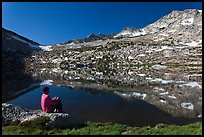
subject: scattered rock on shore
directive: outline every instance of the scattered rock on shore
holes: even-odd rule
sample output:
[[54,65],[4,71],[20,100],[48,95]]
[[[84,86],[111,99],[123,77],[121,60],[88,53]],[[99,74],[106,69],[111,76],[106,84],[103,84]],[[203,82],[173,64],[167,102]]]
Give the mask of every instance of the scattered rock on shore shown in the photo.
[[45,125],[50,128],[55,128],[76,127],[80,127],[84,125],[84,123],[73,116],[67,113],[46,113],[40,110],[31,110],[14,105],[5,103],[2,103],[2,125],[3,125],[10,122],[18,121],[21,123],[27,121],[33,120],[38,118],[42,116],[47,116],[49,119],[46,123]]

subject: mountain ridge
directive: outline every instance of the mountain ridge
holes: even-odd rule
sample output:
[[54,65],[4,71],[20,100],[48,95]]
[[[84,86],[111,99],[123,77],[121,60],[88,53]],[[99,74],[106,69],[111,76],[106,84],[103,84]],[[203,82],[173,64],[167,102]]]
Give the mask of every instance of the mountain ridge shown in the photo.
[[189,42],[190,41],[186,39],[191,39],[195,42],[193,43],[201,44],[202,34],[202,10],[192,9],[187,9],[182,11],[176,10],[174,10],[170,13],[160,18],[151,24],[148,25],[143,28],[125,27],[121,32],[117,33],[106,34],[100,33],[97,35],[93,33],[89,34],[86,38],[78,38],[64,42],[59,43],[48,46],[43,45],[39,43],[24,37],[16,33],[11,31],[4,28],[2,28],[2,35],[4,38],[4,32],[6,32],[10,34],[10,35],[14,35],[25,41],[34,45],[35,45],[34,48],[41,49],[46,51],[50,51],[52,46],[58,45],[59,46],[73,46],[77,44],[81,44],[98,41],[99,40],[117,39],[124,38],[139,37],[148,39],[157,42],[161,42],[166,41],[174,44],[189,43]]

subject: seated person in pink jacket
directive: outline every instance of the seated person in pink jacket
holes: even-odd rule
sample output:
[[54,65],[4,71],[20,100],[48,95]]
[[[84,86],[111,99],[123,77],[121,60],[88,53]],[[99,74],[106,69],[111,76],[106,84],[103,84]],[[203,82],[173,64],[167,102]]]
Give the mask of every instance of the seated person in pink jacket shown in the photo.
[[62,108],[61,101],[59,97],[54,97],[52,98],[48,95],[49,91],[49,87],[44,87],[43,89],[43,93],[41,97],[41,107],[44,112],[52,113],[53,112],[62,112]]

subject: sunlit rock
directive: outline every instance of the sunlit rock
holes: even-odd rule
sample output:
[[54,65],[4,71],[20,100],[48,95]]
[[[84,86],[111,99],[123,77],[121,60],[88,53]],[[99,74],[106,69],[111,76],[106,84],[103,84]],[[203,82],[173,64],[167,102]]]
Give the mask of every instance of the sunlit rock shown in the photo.
[[12,121],[18,121],[22,123],[23,122],[27,121],[34,120],[42,116],[46,116],[50,119],[44,124],[48,127],[52,128],[69,127],[79,127],[83,125],[83,122],[77,119],[73,116],[69,114],[65,113],[46,113],[40,110],[31,110],[27,109],[17,106],[10,104],[2,103],[2,124],[8,123]]

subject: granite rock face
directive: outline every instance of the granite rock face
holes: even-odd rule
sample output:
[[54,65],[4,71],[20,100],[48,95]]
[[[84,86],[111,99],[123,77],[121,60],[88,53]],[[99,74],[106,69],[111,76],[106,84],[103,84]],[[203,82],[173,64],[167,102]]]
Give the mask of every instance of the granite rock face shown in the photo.
[[18,121],[22,123],[23,122],[33,120],[42,116],[47,116],[49,119],[46,123],[45,125],[50,128],[57,128],[74,127],[79,127],[83,126],[83,122],[79,120],[73,116],[69,114],[65,113],[46,113],[40,110],[31,110],[17,106],[11,104],[3,103],[2,104],[2,124],[4,124],[13,121]]
[[143,36],[156,42],[173,43],[176,45],[184,43],[191,43],[191,41],[201,42],[202,38],[202,11],[201,11],[194,9],[187,9],[183,11],[181,11],[175,10],[168,14],[162,17],[155,22],[146,26],[146,27],[139,29],[125,29],[113,37],[116,37],[114,38],[121,37],[128,37]]

